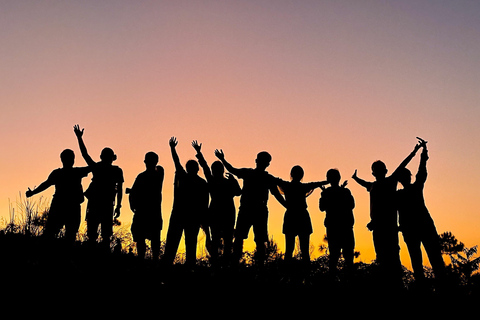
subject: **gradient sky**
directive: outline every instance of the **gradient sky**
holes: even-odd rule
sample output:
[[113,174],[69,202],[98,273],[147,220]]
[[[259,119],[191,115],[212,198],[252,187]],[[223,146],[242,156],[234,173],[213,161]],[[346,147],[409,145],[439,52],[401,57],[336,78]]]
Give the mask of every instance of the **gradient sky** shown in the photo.
[[[137,174],[144,170],[143,157],[148,150],[157,152],[166,171],[163,210],[165,238],[171,207],[174,168],[167,143],[171,135],[179,138],[178,152],[183,163],[195,156],[190,142],[195,139],[201,142],[208,163],[214,161],[213,149],[222,148],[229,162],[238,167],[253,167],[256,152],[267,149],[274,157],[268,172],[288,180],[291,167],[298,164],[305,169],[305,181],[323,180],[328,169],[334,167],[339,169],[356,199],[356,247],[363,262],[375,259],[371,235],[365,226],[369,220],[368,193],[349,178],[356,168],[360,177],[371,181],[370,164],[377,159],[383,160],[391,172],[413,148],[418,135],[429,141],[430,156],[425,198],[439,232],[450,231],[468,246],[480,244],[477,184],[480,179],[480,85],[480,2],[473,0],[439,1],[136,1],[43,1],[1,0],[0,5],[0,142],[2,153],[0,160],[0,215],[8,220],[10,207],[27,188],[39,185],[53,169],[61,166],[59,155],[64,148],[72,148],[77,154],[76,165],[84,166],[72,128],[77,123],[85,129],[84,139],[91,156],[97,161],[102,147],[111,146],[118,155],[117,164],[124,169],[126,187],[131,186]],[[316,248],[322,243],[324,214],[318,210],[318,189],[308,199],[314,230],[311,239]],[[284,241],[281,229],[284,211],[273,197],[270,202],[269,231],[283,251]],[[124,201],[121,220],[125,224],[131,223],[132,213]],[[409,259],[402,239],[402,262],[409,266]],[[418,156],[408,167],[416,173]],[[49,200],[54,192],[52,188],[42,194]],[[88,186],[91,176],[83,181]]]

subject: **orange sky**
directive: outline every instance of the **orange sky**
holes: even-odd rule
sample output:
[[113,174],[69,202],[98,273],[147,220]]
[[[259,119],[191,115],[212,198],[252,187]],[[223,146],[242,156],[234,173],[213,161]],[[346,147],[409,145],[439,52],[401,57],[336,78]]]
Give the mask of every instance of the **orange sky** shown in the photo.
[[[479,171],[480,67],[477,60],[480,55],[480,4],[472,1],[338,1],[221,1],[101,1],[2,1],[0,13],[0,106],[2,113],[0,124],[1,160],[0,215],[8,220],[9,202],[14,203],[26,189],[40,184],[54,168],[60,167],[59,153],[66,148],[72,148],[77,154],[76,165],[83,166],[72,127],[76,123],[85,128],[85,142],[93,158],[97,160],[102,147],[111,146],[119,156],[116,164],[124,169],[126,187],[131,186],[137,174],[143,170],[143,156],[148,150],[156,151],[166,171],[163,211],[165,237],[172,202],[173,166],[167,140],[175,134],[179,141],[178,152],[183,163],[195,155],[190,143],[195,139],[202,143],[209,164],[214,160],[213,149],[222,148],[233,166],[252,167],[257,151],[268,150],[274,158],[268,172],[288,180],[291,166],[298,164],[305,169],[305,181],[323,180],[328,169],[336,166],[347,180],[356,168],[360,177],[371,180],[370,164],[381,158],[392,171],[412,149],[418,135],[429,141],[430,156],[425,198],[439,232],[450,231],[468,246],[480,244],[477,228],[480,221],[476,206]],[[369,219],[368,193],[349,179],[349,186],[356,200],[356,241],[361,260],[369,263],[374,257],[371,235],[365,227]],[[314,230],[311,243],[317,248],[324,236],[323,215],[318,209],[318,189],[308,199]],[[284,210],[272,198],[269,231],[283,251],[284,241],[281,229]],[[125,201],[121,221],[130,224],[132,215]],[[402,263],[410,263],[402,241]],[[409,167],[414,172],[419,161],[416,157]],[[52,197],[53,189],[43,193],[43,197]]]

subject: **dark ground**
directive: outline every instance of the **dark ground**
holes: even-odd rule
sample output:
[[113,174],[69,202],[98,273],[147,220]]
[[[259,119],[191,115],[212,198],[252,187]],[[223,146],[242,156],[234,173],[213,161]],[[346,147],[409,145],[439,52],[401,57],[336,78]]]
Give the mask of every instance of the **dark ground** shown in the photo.
[[394,314],[406,313],[413,308],[419,312],[440,312],[444,314],[461,306],[465,308],[480,301],[479,284],[466,288],[451,282],[441,293],[434,289],[430,284],[421,290],[410,284],[397,291],[377,280],[374,267],[368,265],[358,266],[356,274],[348,281],[341,273],[338,279],[332,280],[322,265],[312,261],[309,272],[303,272],[298,263],[286,269],[282,261],[269,262],[262,268],[243,264],[235,269],[226,268],[216,269],[204,263],[199,263],[193,271],[180,264],[168,267],[151,260],[140,261],[137,257],[126,254],[105,254],[78,244],[70,251],[58,244],[49,247],[39,239],[17,235],[3,235],[0,239],[3,304],[6,308],[16,306],[16,312],[52,313],[58,316],[74,315],[85,316],[92,312],[126,317],[137,312],[136,317],[153,312],[160,313],[170,309],[180,313],[201,316],[207,314],[229,317],[237,315],[247,317],[263,314],[268,315],[285,315],[285,311],[298,316],[316,314],[334,310],[340,315],[367,315],[376,316],[384,313],[379,310],[390,309]]

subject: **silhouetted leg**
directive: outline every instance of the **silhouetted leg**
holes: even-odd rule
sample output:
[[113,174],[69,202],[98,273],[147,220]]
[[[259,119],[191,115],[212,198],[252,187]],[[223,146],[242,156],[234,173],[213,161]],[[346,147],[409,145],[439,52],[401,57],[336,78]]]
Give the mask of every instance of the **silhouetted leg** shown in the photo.
[[190,267],[194,267],[196,263],[197,242],[199,230],[201,228],[197,225],[190,225],[185,228],[185,238],[186,256],[186,260],[185,264]]
[[352,276],[353,271],[354,267],[354,255],[355,241],[354,236],[353,229],[349,229],[345,231],[344,240],[343,250],[343,254],[345,262],[346,271],[348,276]]
[[415,279],[418,281],[424,280],[423,259],[421,249],[421,242],[418,236],[411,234],[404,233],[404,239],[408,250]]
[[327,231],[328,246],[329,252],[329,272],[331,276],[337,276],[337,269],[338,263],[341,253],[341,243],[343,239],[339,236],[339,232],[338,228],[329,227],[326,231]]
[[73,244],[75,242],[77,233],[81,223],[81,207],[79,206],[74,206],[72,209],[71,216],[67,218],[65,225],[65,229],[66,231],[65,236],[67,241],[69,245]]
[[230,228],[228,229],[223,239],[224,245],[223,255],[223,259],[224,263],[228,263],[228,261],[230,261],[232,253],[233,247],[233,228],[231,231]]
[[232,263],[233,265],[237,265],[242,257],[243,253],[243,249],[244,239],[237,237],[235,237],[233,244]]
[[103,249],[107,252],[110,252],[110,243],[112,239],[113,233],[113,215],[114,209],[112,205],[111,207],[105,208],[105,210],[103,214],[102,212],[101,229],[101,234],[102,240],[101,245]]
[[398,233],[396,229],[390,228],[378,229],[373,231],[375,248],[379,268],[381,285],[389,289],[398,290],[403,286],[402,277],[402,272],[403,272],[399,254]]
[[423,238],[423,245],[424,247],[431,265],[437,279],[442,279],[445,274],[445,264],[442,256],[440,244],[439,237],[434,226],[430,230],[426,230],[426,234]]
[[89,245],[92,246],[96,243],[98,235],[98,229],[100,225],[100,220],[97,213],[94,208],[90,207],[91,208],[87,208],[87,240]]
[[218,226],[214,225],[212,225],[211,230],[211,236],[212,238],[211,243],[211,247],[209,251],[213,265],[214,263],[215,265],[218,261],[219,251],[221,238],[220,237],[221,234],[218,229]]
[[292,259],[294,250],[295,243],[295,239],[297,237],[293,234],[285,234],[285,256],[284,260],[289,263]]
[[243,249],[244,241],[247,237],[250,229],[252,225],[249,215],[245,214],[243,210],[240,209],[237,220],[234,236],[233,245],[232,264],[237,265],[240,261],[243,255]]
[[145,259],[146,247],[145,239],[138,239],[137,243],[136,241],[137,251],[138,257],[141,259]]
[[165,263],[169,265],[173,264],[183,232],[183,227],[180,221],[177,221],[176,215],[172,214],[170,221],[166,239],[165,251],[162,259]]
[[157,260],[159,258],[161,245],[161,234],[159,234],[158,237],[154,237],[151,241],[152,256],[153,260]]
[[63,226],[62,215],[67,214],[67,212],[63,212],[66,208],[62,208],[56,201],[52,201],[48,217],[43,234],[46,239],[51,240],[56,237]]
[[263,266],[266,259],[266,242],[262,241],[255,241],[256,245],[256,261],[258,266]]
[[299,237],[300,246],[302,261],[305,263],[310,263],[310,252],[309,254],[310,246],[310,235],[308,234],[300,234]]
[[254,240],[256,244],[256,259],[259,266],[263,266],[266,258],[266,247],[268,240],[268,210],[264,209],[266,210],[261,209],[261,210],[254,211],[255,215],[253,218],[253,224]]

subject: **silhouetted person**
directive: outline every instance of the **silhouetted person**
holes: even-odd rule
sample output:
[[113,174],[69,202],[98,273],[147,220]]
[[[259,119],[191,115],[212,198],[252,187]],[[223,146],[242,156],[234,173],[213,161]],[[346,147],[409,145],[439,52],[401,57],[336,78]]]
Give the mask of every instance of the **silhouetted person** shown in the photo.
[[172,156],[175,166],[174,191],[174,201],[167,234],[165,252],[163,258],[166,263],[171,265],[174,261],[183,232],[185,236],[186,259],[185,264],[189,267],[194,267],[196,263],[196,254],[198,233],[206,215],[208,209],[209,197],[206,181],[198,175],[199,168],[198,163],[194,160],[188,160],[186,164],[186,171],[181,164],[176,149],[178,143],[175,137],[172,137],[169,142]]
[[353,229],[354,225],[354,219],[353,210],[355,206],[354,198],[349,189],[339,185],[341,178],[340,172],[336,169],[331,169],[327,171],[326,178],[331,187],[327,188],[323,188],[319,202],[319,208],[326,213],[324,224],[326,228],[326,232],[328,241],[328,246],[330,254],[329,259],[329,269],[332,274],[336,274],[337,267],[339,259],[342,253],[345,261],[345,266],[348,273],[352,273],[353,267],[355,242]]
[[306,198],[312,194],[315,189],[327,184],[327,181],[317,182],[303,183],[304,171],[301,166],[296,165],[290,170],[291,181],[287,181],[277,178],[276,181],[281,194],[285,196],[286,210],[282,230],[285,237],[286,248],[285,251],[285,261],[288,262],[292,261],[296,238],[298,235],[302,261],[307,265],[310,261],[310,257],[309,253],[310,247],[310,236],[313,232],[310,215],[307,209],[307,203]]
[[256,244],[257,258],[260,265],[264,263],[266,251],[266,244],[268,241],[268,209],[267,205],[269,192],[286,208],[286,203],[278,189],[274,177],[265,170],[270,164],[272,158],[268,152],[264,151],[257,154],[255,168],[236,168],[226,161],[224,154],[222,150],[216,150],[215,154],[220,160],[228,171],[243,180],[243,185],[239,209],[234,237],[233,258],[233,263],[238,263],[243,253],[243,245],[244,239],[247,239],[250,228],[253,227],[254,236],[254,240]]
[[144,259],[146,252],[146,240],[151,240],[152,255],[153,259],[159,259],[161,240],[161,232],[163,223],[161,210],[162,198],[162,191],[164,176],[164,171],[163,167],[158,165],[159,157],[155,152],[148,152],[145,156],[144,162],[147,169],[137,176],[131,189],[129,189],[129,197],[130,207],[134,214],[131,229],[134,242],[136,242],[138,256]]
[[197,152],[196,156],[206,178],[211,200],[209,206],[207,223],[210,228],[211,238],[211,255],[213,263],[216,263],[218,258],[222,251],[221,246],[223,239],[223,261],[229,261],[231,257],[235,223],[236,217],[236,210],[233,197],[241,195],[241,189],[239,184],[232,174],[227,173],[225,178],[225,168],[221,161],[214,161],[210,169],[201,151],[201,145],[193,140],[192,145]]
[[395,283],[400,284],[402,268],[399,255],[398,222],[398,218],[395,200],[395,196],[398,182],[398,175],[401,169],[405,168],[414,156],[420,147],[418,143],[414,149],[403,161],[390,176],[386,176],[388,171],[385,164],[381,160],[375,161],[372,165],[372,174],[375,178],[375,182],[367,182],[357,177],[357,169],[352,177],[355,181],[367,189],[370,194],[370,216],[371,220],[366,227],[372,232],[376,256],[376,260],[381,268],[382,275],[387,276]]
[[399,225],[409,252],[414,273],[415,279],[421,281],[425,278],[423,267],[421,248],[422,243],[427,254],[433,270],[437,278],[441,278],[444,274],[445,265],[442,257],[439,237],[433,220],[425,204],[423,193],[424,186],[427,178],[427,170],[426,165],[429,157],[425,140],[421,140],[422,151],[418,170],[416,177],[415,182],[411,183],[411,172],[406,168],[401,169],[398,178],[404,189],[397,190],[397,202],[399,218]]
[[33,190],[28,189],[26,193],[27,198],[39,193],[47,189],[51,186],[55,186],[55,190],[48,215],[44,231],[44,236],[49,239],[55,238],[63,227],[65,227],[65,238],[70,244],[74,242],[80,225],[81,217],[81,204],[84,200],[82,182],[82,178],[86,177],[91,170],[89,167],[73,167],[75,158],[74,152],[70,149],[66,149],[61,152],[60,157],[62,164],[62,168],[55,169],[51,172],[46,181],[42,182],[38,187]]
[[[79,125],[74,125],[74,131],[78,141],[82,156],[92,171],[93,177],[88,189],[84,192],[88,200],[86,216],[87,226],[87,235],[88,241],[91,245],[97,241],[99,225],[101,228],[101,245],[106,250],[110,250],[110,241],[113,234],[113,221],[120,216],[120,211],[123,193],[123,170],[119,167],[112,164],[117,158],[112,149],[107,147],[101,151],[99,162],[95,162],[88,153],[83,140],[84,129],[80,130]],[[115,202],[116,206],[114,210]]]

